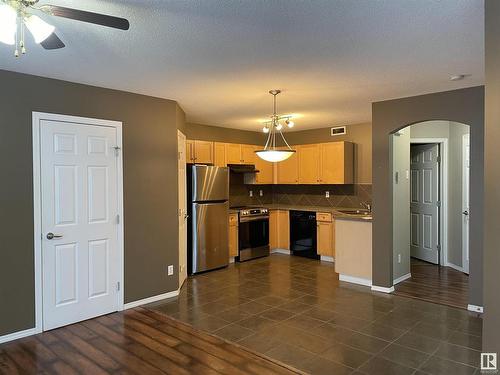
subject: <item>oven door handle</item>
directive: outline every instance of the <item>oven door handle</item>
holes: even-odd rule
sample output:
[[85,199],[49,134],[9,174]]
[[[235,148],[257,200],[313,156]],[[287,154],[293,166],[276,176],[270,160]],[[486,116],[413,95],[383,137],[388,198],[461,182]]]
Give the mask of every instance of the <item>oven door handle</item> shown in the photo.
[[244,217],[239,219],[240,223],[255,221],[267,221],[269,220],[269,216],[256,216],[252,217]]

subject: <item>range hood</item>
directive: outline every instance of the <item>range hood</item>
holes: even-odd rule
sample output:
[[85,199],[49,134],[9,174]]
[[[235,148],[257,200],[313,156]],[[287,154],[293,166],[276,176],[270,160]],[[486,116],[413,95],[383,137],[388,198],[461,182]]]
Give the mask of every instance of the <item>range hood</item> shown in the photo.
[[231,172],[244,174],[249,173],[256,173],[260,172],[255,168],[255,165],[251,164],[228,164],[228,166]]

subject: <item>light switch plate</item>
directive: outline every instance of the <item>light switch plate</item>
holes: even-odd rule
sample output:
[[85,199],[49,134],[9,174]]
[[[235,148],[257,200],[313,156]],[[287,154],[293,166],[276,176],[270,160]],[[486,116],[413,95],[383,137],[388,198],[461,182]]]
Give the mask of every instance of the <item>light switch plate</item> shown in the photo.
[[249,192],[249,196],[252,197],[253,197],[253,192],[251,189]]
[[325,193],[325,197],[328,198],[330,197],[330,195],[329,191],[326,191]]
[[259,194],[262,198],[263,194],[263,190],[259,190]]
[[168,274],[169,276],[173,275],[174,271],[174,267],[173,265],[169,265],[168,268]]

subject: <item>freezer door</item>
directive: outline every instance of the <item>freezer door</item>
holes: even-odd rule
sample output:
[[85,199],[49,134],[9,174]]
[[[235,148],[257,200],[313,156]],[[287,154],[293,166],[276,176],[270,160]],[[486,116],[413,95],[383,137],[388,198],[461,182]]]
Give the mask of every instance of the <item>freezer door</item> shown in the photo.
[[228,202],[222,203],[194,203],[192,210],[193,214],[192,249],[192,273],[196,273],[227,266],[229,261],[228,230]]
[[229,196],[229,173],[227,167],[219,167],[199,165],[194,165],[192,168],[192,174],[191,178],[192,184],[192,202],[213,201],[219,201],[228,200]]

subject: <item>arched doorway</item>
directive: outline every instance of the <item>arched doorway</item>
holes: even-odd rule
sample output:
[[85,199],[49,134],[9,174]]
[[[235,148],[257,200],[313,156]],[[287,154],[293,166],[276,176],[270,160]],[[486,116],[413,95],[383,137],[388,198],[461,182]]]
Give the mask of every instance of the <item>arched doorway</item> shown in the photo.
[[391,134],[393,225],[393,280],[397,294],[461,308],[468,308],[469,266],[469,194],[470,126],[461,123],[440,120],[415,123]]

